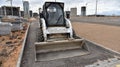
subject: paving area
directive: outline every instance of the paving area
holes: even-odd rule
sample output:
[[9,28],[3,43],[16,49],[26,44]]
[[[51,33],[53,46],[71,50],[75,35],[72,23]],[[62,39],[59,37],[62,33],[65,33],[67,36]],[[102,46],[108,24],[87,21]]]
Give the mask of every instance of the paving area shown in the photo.
[[[102,60],[107,60],[113,58],[115,58],[115,56],[120,56],[120,55],[117,54],[105,49],[95,45],[96,44],[90,43],[92,42],[86,41],[87,45],[88,43],[87,47],[88,45],[90,52],[90,54],[82,56],[78,56],[66,58],[58,59],[50,61],[39,62],[35,62],[35,48],[34,43],[36,39],[36,32],[39,27],[38,25],[40,25],[36,22],[35,22],[31,23],[31,24],[28,36],[27,41],[25,48],[25,49],[22,60],[21,67],[84,67],[85,65],[89,65]],[[110,66],[108,65],[108,67],[112,67]],[[119,59],[120,58],[116,59],[119,60]]]
[[100,44],[104,46],[112,49],[116,51],[120,52],[120,36],[119,38],[120,32],[120,27],[118,26],[113,26],[109,25],[111,26],[107,25],[95,24],[86,23],[82,22],[73,22],[72,24],[74,29],[77,34],[78,35],[87,39],[95,42]]

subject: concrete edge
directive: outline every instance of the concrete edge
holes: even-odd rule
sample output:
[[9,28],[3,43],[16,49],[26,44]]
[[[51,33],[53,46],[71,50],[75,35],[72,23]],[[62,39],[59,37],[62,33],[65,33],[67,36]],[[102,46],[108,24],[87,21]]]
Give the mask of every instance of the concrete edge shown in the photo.
[[113,51],[112,52],[120,55],[120,52],[114,50],[104,46],[100,44],[88,39],[83,37],[79,36],[76,34],[77,36],[82,38],[85,40],[90,42],[97,46],[98,46],[105,49],[109,51]]
[[21,50],[17,61],[16,67],[20,67],[22,58],[23,56],[24,49],[27,38],[28,33],[30,26],[30,24],[28,24],[28,27],[26,31],[24,41],[23,41]]
[[100,44],[90,40],[83,38],[86,40],[94,44],[95,45],[100,47],[109,51],[113,51],[112,52],[117,54],[120,55],[120,52],[114,50],[104,46]]
[[[89,23],[89,24],[100,24],[100,25],[117,26],[118,27],[120,26],[120,24],[113,24],[114,23],[94,22],[92,21],[92,22],[89,22],[89,21],[73,21],[73,22],[80,22],[80,23]],[[72,21],[72,20],[71,20]]]

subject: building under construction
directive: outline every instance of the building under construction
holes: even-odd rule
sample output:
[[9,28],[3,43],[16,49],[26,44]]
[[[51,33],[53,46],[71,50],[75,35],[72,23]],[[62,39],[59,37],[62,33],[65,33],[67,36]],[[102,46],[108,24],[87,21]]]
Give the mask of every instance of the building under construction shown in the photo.
[[1,14],[4,16],[12,15],[13,16],[19,16],[20,14],[20,7],[16,7],[12,6],[13,7],[9,6],[2,6],[1,9]]
[[29,12],[29,2],[27,1],[23,1],[24,14],[24,18],[29,18],[30,17]]
[[86,6],[82,6],[81,9],[81,16],[86,16]]
[[71,8],[71,14],[69,15],[73,16],[77,16],[77,8]]

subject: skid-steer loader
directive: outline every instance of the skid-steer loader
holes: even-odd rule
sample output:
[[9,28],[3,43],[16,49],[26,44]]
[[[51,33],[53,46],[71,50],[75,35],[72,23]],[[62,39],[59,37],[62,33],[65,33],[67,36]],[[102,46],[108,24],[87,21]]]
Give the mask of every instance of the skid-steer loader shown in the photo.
[[[36,37],[37,41],[35,43],[35,62],[37,63],[36,66],[45,67],[57,67],[57,66],[63,67],[116,67],[114,66],[120,64],[120,54],[108,49],[105,47],[99,46],[99,45],[82,38],[76,36],[76,35],[72,27],[70,20],[64,17],[64,3],[58,2],[45,2],[44,7],[43,5],[43,10],[40,16],[40,21],[39,26],[40,26]],[[68,66],[65,66],[63,65],[67,65]],[[52,65],[53,63],[54,65]]]
[[[116,52],[112,50],[102,46],[90,41],[77,36],[76,35],[72,27],[70,20],[64,17],[64,3],[58,2],[45,2],[44,7],[43,5],[43,10],[40,14],[40,21],[38,26],[40,27],[36,29],[37,36],[36,34],[35,50],[33,53],[32,51],[29,57],[26,50],[26,54],[24,51],[23,59],[24,58],[22,62],[28,62],[28,64],[23,63],[21,67],[23,66],[29,65],[26,67],[114,67],[120,64],[120,53]],[[32,60],[32,56],[33,58],[35,55],[35,61]]]
[[36,55],[35,60],[38,61],[46,61],[58,59],[62,58],[66,58],[70,57],[77,56],[85,55],[90,53],[86,43],[85,43],[84,39],[77,37],[72,27],[72,25],[69,19],[65,18],[64,13],[64,3],[58,2],[45,2],[44,7],[43,5],[43,10],[40,16],[40,29],[37,36],[37,42],[35,42],[35,47]]

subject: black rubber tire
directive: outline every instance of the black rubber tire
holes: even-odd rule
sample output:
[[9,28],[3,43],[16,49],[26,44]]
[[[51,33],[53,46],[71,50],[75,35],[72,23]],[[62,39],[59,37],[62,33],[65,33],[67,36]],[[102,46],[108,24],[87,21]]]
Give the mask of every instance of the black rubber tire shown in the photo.
[[38,38],[39,42],[43,42],[44,40],[43,34],[41,29],[38,37],[40,38]]
[[76,35],[75,31],[73,29],[73,38],[78,39],[80,39],[80,37]]
[[37,43],[38,42],[43,42],[44,40],[42,29],[37,29],[36,34]]

